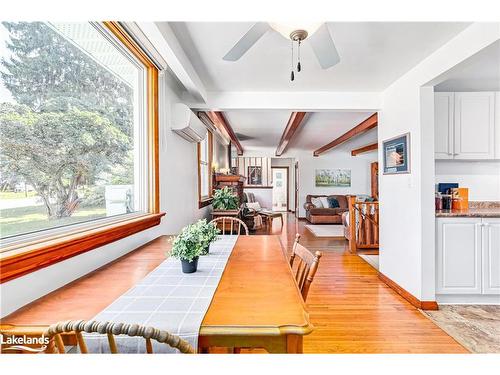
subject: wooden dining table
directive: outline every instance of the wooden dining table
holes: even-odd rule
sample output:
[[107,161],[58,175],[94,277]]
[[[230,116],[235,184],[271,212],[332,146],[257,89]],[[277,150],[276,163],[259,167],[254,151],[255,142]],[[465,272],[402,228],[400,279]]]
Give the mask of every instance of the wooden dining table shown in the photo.
[[[261,348],[270,353],[302,353],[303,337],[313,331],[313,327],[309,320],[309,316],[278,236],[266,235],[258,236],[239,236],[231,254],[214,295],[200,327],[198,345],[198,352],[208,352],[211,347],[240,348]],[[50,295],[45,297],[44,306],[51,306],[46,312],[37,310],[36,315],[40,320],[28,325],[9,325],[8,317],[1,321],[1,331],[12,334],[35,336],[44,332],[48,325],[39,323],[55,323],[58,309],[64,312],[65,304],[74,304],[71,298],[79,299],[78,295],[68,297],[62,300],[56,298],[52,301]],[[95,311],[91,317],[87,306],[81,313],[76,309],[72,310],[71,319],[90,319],[101,311]],[[102,301],[101,305],[111,304],[119,295],[110,298],[107,294],[107,301]],[[68,344],[74,344],[74,339],[67,336]],[[107,287],[100,282],[99,289]],[[85,281],[91,281],[92,273]],[[100,290],[95,290],[97,296]]]
[[262,348],[271,353],[302,353],[302,337],[312,332],[313,328],[303,301],[278,237],[269,235],[259,236],[239,236],[200,329],[199,344],[200,349],[214,346],[244,348]]

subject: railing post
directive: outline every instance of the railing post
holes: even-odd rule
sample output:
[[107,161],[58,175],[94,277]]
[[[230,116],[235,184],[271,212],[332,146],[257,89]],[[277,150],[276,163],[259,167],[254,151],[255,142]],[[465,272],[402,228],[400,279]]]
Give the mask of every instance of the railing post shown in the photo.
[[349,196],[348,198],[349,216],[349,233],[350,231],[349,240],[349,251],[355,254],[357,252],[356,227],[356,214],[355,210],[356,196]]

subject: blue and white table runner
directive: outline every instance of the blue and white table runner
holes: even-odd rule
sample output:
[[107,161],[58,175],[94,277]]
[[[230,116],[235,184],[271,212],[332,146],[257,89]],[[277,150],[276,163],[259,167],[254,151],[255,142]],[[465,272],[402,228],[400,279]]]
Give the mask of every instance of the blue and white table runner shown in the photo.
[[[227,262],[237,240],[238,235],[219,236],[217,240],[211,244],[209,254],[199,258],[197,272],[190,274],[182,274],[180,261],[169,257],[133,287],[98,314],[92,320],[138,324],[158,328],[180,336],[197,349],[199,329],[210,304]],[[120,335],[115,338],[119,353],[145,353],[145,339]],[[85,339],[90,353],[110,353],[106,335],[95,334],[85,334]],[[153,353],[174,353],[178,351],[165,344],[160,344],[153,340]]]

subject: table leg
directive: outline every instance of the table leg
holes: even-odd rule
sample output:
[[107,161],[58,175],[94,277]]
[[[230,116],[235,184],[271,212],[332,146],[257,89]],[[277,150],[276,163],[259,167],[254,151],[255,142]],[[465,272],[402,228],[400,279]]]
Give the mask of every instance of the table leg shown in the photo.
[[300,335],[287,335],[286,338],[286,346],[287,344],[286,352],[289,354],[302,354],[303,352],[303,337]]

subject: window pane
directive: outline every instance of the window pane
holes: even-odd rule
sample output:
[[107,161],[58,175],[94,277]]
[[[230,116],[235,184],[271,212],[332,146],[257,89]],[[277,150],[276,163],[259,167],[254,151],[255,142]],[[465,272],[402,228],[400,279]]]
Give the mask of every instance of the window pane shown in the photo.
[[146,190],[142,185],[145,180],[141,175],[144,146],[142,133],[144,112],[144,69],[98,25],[83,23],[4,22],[0,23],[0,165],[0,225],[2,238],[97,219],[144,210],[146,199],[137,192]]
[[208,165],[206,164],[201,164],[200,166],[201,180],[201,197],[208,197],[209,193],[209,180]]
[[207,163],[208,161],[208,132],[206,138],[202,141],[200,143],[200,161]]

